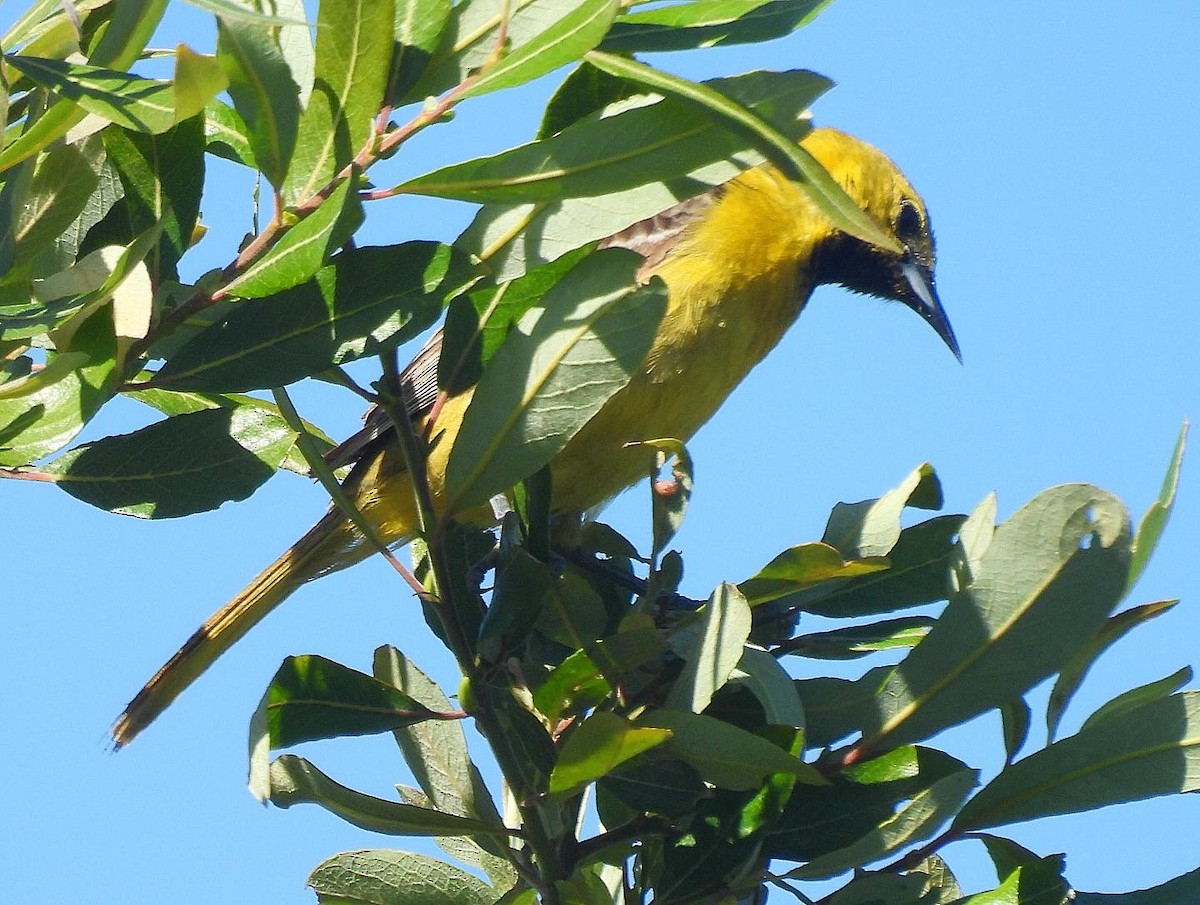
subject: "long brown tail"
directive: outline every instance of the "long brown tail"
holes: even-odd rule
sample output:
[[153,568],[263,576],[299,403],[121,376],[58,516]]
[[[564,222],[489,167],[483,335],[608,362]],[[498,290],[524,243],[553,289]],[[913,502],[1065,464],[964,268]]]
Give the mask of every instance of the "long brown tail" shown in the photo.
[[277,606],[308,580],[363,559],[372,550],[368,545],[357,543],[341,514],[332,510],[234,598],[207,620],[133,698],[112,728],[113,743],[118,749],[131,741],[152,722],[194,681],[225,652]]

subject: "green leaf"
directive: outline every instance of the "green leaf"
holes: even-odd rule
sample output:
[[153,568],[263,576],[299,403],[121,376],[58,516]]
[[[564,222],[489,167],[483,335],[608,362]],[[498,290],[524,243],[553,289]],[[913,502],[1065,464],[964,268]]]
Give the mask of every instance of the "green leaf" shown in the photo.
[[267,727],[271,748],[280,748],[320,739],[381,733],[428,720],[445,717],[423,705],[393,686],[316,654],[286,657],[266,690],[261,706],[265,709]]
[[139,78],[131,74],[83,64],[72,64],[65,61],[8,54],[5,61],[39,85],[77,104],[86,111],[133,131],[153,133],[163,132],[176,122],[174,88],[171,82]]
[[329,257],[360,224],[362,219],[361,206],[351,180],[346,180],[309,216],[285,232],[282,238],[244,271],[227,284],[226,289],[233,296],[244,298],[262,298],[290,289],[313,278]]
[[60,380],[68,376],[90,361],[90,356],[81,352],[67,352],[55,355],[39,370],[0,384],[0,400],[10,400],[40,392]]
[[257,168],[256,158],[248,136],[248,129],[244,121],[234,108],[219,100],[212,100],[205,109],[205,127],[206,151],[219,157],[252,168]]
[[320,0],[315,55],[314,90],[301,117],[295,151],[284,186],[286,203],[295,204],[316,194],[365,148],[375,132],[375,119],[381,108],[390,69],[395,15],[393,0]]
[[84,249],[104,245],[127,245],[138,236],[155,227],[161,228],[161,235],[146,260],[155,285],[177,277],[177,263],[191,244],[192,234],[199,215],[204,178],[204,124],[200,118],[194,117],[156,135],[146,135],[115,129],[104,130],[104,145],[110,162],[118,174],[124,194],[107,215],[87,236]]
[[[470,758],[462,721],[429,720],[393,729],[393,734],[409,768],[430,803],[439,811],[480,820],[502,826],[502,820],[477,768]],[[456,709],[437,685],[398,650],[388,645],[375,650],[373,673],[377,679],[396,688],[431,710],[446,712]],[[509,888],[515,878],[511,865],[502,855],[504,843],[483,835],[472,840],[448,837],[438,844],[461,860],[483,868],[500,888]]]
[[646,617],[644,623],[634,619],[626,620],[617,633],[572,654],[556,667],[534,693],[534,701],[538,711],[553,723],[567,712],[582,712],[598,704],[610,693],[613,686],[621,684],[633,676],[642,665],[661,656],[668,649],[661,632]]
[[957,831],[976,830],[1049,816],[1083,811],[1124,802],[1200,789],[1200,692],[1183,692],[1104,719],[1005,768],[961,810],[952,827]]
[[[513,152],[513,160],[482,164],[478,174],[466,169],[460,174],[468,192],[483,188],[476,177],[491,181],[490,189],[546,194],[546,203],[499,204],[483,208],[456,244],[487,259],[500,279],[511,278],[557,258],[587,241],[602,239],[730,179],[764,159],[745,136],[729,131],[705,115],[669,98],[656,102],[645,95],[621,101],[544,141]],[[706,83],[753,108],[794,141],[811,131],[802,113],[831,83],[811,73],[795,71],[782,73],[756,72]],[[554,159],[563,161],[562,169],[547,164],[543,150],[553,150]]]
[[1099,631],[1084,645],[1075,654],[1061,670],[1051,691],[1047,705],[1046,720],[1049,738],[1053,740],[1057,733],[1064,711],[1090,668],[1102,654],[1132,629],[1174,608],[1179,600],[1168,600],[1135,606],[1109,617]]
[[497,892],[475,877],[451,865],[423,854],[393,850],[341,852],[318,865],[307,879],[321,905],[493,905]]
[[559,19],[526,41],[513,45],[511,50],[491,65],[486,65],[470,83],[462,96],[469,97],[516,86],[525,83],[575,61],[603,39],[620,7],[618,0],[582,0]]
[[56,475],[58,485],[73,496],[102,509],[143,518],[173,518],[214,509],[227,501],[244,499],[275,473],[295,441],[295,434],[278,418],[256,405],[228,409],[212,409],[171,418],[128,434],[108,437],[75,448],[45,466],[47,473]]
[[877,694],[892,672],[892,667],[881,666],[869,670],[860,678],[853,680],[831,677],[796,680],[795,684],[805,710],[807,743],[809,748],[825,747],[861,729],[875,715]]
[[831,0],[692,0],[687,2],[631,13],[615,22],[601,48],[607,51],[624,53],[669,51],[762,42],[786,35],[813,20]]
[[1032,711],[1024,698],[1020,697],[999,706],[1002,724],[1002,730],[1005,748],[1005,765],[1012,763],[1027,740],[1032,720]]
[[214,56],[198,54],[183,44],[178,44],[175,53],[174,92],[175,122],[179,123],[200,114],[213,99],[228,86],[228,80],[220,64]]
[[781,601],[802,611],[832,618],[874,615],[946,599],[952,587],[951,570],[957,561],[958,549],[954,539],[960,535],[964,517],[958,515],[936,517],[904,529],[887,555],[890,568],[846,581],[802,591]]
[[676,760],[651,760],[632,763],[600,778],[598,782],[599,789],[615,798],[634,811],[661,814],[668,816],[683,816],[692,810],[700,800],[710,797],[712,793],[695,769],[687,764]]
[[485,834],[500,837],[509,835],[508,831],[481,822],[428,809],[389,801],[364,794],[336,783],[305,759],[295,755],[281,755],[270,766],[270,801],[278,807],[286,808],[303,803],[317,804],[351,824],[369,831],[389,835],[420,836],[441,836]]
[[178,390],[234,392],[284,385],[361,357],[375,355],[406,342],[428,327],[439,315],[445,298],[463,285],[465,262],[446,246],[431,242],[411,242],[400,245],[349,249],[335,256],[312,280],[268,298],[251,300],[238,304],[220,321],[200,333],[169,359],[154,379],[155,385]]
[[277,188],[281,186],[294,152],[300,115],[299,89],[273,30],[242,21],[218,19],[217,57],[229,81],[228,91],[234,107],[245,126],[246,137],[258,167],[270,183]]
[[[12,225],[13,257],[17,267],[32,267],[38,257],[52,247],[82,211],[99,184],[99,173],[105,159],[99,140],[93,138],[76,144],[56,144],[38,159],[28,186],[15,207]],[[33,276],[44,276],[42,272],[33,272]]]
[[997,508],[997,498],[994,492],[988,494],[975,508],[961,526],[956,550],[951,560],[951,586],[953,590],[965,588],[973,582],[983,555],[992,541],[995,531],[995,519]]
[[1128,515],[1118,499],[1092,485],[1064,485],[1045,491],[1000,525],[982,558],[973,584],[956,594],[930,633],[901,663],[879,691],[877,713],[865,730],[863,744],[870,748],[918,740],[1013,699],[1062,666],[1098,628],[1123,594],[1129,555]]
[[671,735],[670,730],[641,727],[613,713],[598,710],[573,729],[562,746],[555,767],[550,775],[549,793],[564,794],[575,791],[592,782],[611,773],[621,764],[665,742]]
[[[544,202],[630,190],[650,182],[676,178],[745,149],[745,142],[693,108],[653,96],[644,95],[619,102],[548,137],[493,155],[453,164],[403,183],[400,188],[406,192],[485,203]],[[765,79],[763,72],[713,81],[708,84],[762,110],[782,128],[795,127],[799,113],[831,85],[826,79],[806,71],[790,71]]]
[[929,837],[956,812],[978,782],[978,771],[964,767],[938,779],[914,794],[889,817],[865,835],[846,847],[821,856],[790,872],[788,876],[807,879],[827,878],[880,859],[904,846],[913,844]]
[[452,13],[452,3],[448,0],[395,0],[395,46],[393,51],[391,83],[389,100],[393,101],[402,96],[421,75],[438,45]]
[[1200,897],[1200,868],[1151,888],[1122,893],[1093,893],[1074,890],[1074,905],[1174,905],[1195,901]]
[[914,903],[924,883],[923,878],[911,874],[901,875],[885,871],[875,872],[863,872],[859,871],[847,885],[820,900],[822,905],[880,905],[880,903]]
[[1161,679],[1129,690],[1118,695],[1095,710],[1084,722],[1080,730],[1087,729],[1104,720],[1173,694],[1178,691],[1192,679],[1194,670],[1190,667],[1184,667],[1172,674]]
[[1159,540],[1169,518],[1177,492],[1180,468],[1185,448],[1189,424],[1185,421],[1178,436],[1162,485],[1158,499],[1150,506],[1140,522],[1134,539],[1127,587],[1132,588],[1140,577]]
[[[259,408],[282,429],[288,425],[275,404],[246,395],[236,394],[205,394],[174,392],[165,390],[147,389],[125,393],[129,397],[144,403],[166,415],[172,416],[219,408],[229,409],[250,408]],[[310,468],[294,445],[278,466],[283,469],[310,477]],[[313,423],[304,421],[305,428],[322,455],[333,449],[336,444],[327,434]]]
[[683,669],[675,680],[664,703],[667,708],[700,713],[706,709],[717,691],[724,686],[741,659],[751,626],[751,610],[746,600],[734,585],[722,582],[699,611],[697,623],[671,639],[673,650],[686,661]]
[[848,559],[888,555],[899,541],[902,532],[901,519],[904,508],[941,509],[942,493],[939,481],[932,467],[927,463],[918,467],[897,487],[879,498],[852,504],[840,503],[834,506],[821,541],[839,550]]
[[544,297],[543,306],[524,315],[494,356],[477,387],[448,460],[446,478],[448,509],[453,513],[475,507],[546,465],[615,392],[621,389],[645,358],[666,306],[666,292],[661,280],[638,286],[634,277],[641,257],[620,248],[589,255]]
[[866,625],[861,625],[798,636],[782,644],[781,648],[788,653],[812,658],[841,660],[858,658],[874,652],[915,647],[926,635],[937,620],[924,616],[911,616],[886,620]]
[[931,855],[913,868],[909,875],[925,874],[926,880],[919,900],[920,905],[950,905],[964,896],[955,877],[944,860],[936,855]]
[[743,105],[705,86],[679,78],[619,55],[593,50],[584,57],[588,62],[616,76],[639,82],[650,89],[702,108],[726,127],[746,135],[763,154],[787,176],[796,180],[809,197],[837,228],[881,249],[900,252],[896,239],[856,205],[838,184],[811,155],[771,124],[757,116]]
[[737,790],[756,789],[769,774],[786,773],[796,776],[800,782],[822,786],[826,781],[815,768],[763,738],[718,719],[680,710],[657,709],[644,714],[637,722],[638,726],[671,730],[672,735],[663,748],[673,756],[695,767],[705,780],[722,788]]
[[762,706],[768,724],[803,728],[805,718],[802,704],[794,683],[786,671],[775,657],[763,650],[748,645],[743,649],[741,658],[729,681],[729,685],[740,685],[748,688]]
[[583,247],[514,280],[495,285],[486,285],[455,297],[448,306],[443,329],[442,353],[438,363],[438,385],[450,395],[455,395],[477,384],[484,369],[508,335],[513,325],[530,309],[539,305],[549,289],[565,277],[577,263],[594,251],[593,247]]
[[303,17],[295,18],[283,13],[268,13],[256,8],[252,8],[234,0],[185,0],[190,6],[212,13],[220,19],[253,23],[263,26],[298,25],[307,27],[308,23]]
[[737,585],[739,590],[753,607],[780,600],[799,591],[827,582],[843,580],[889,569],[889,561],[881,557],[862,560],[844,560],[838,550],[828,544],[814,542],[796,546],[782,552],[753,576]]
[[68,345],[62,351],[87,355],[88,362],[40,391],[14,399],[0,400],[0,465],[24,465],[51,454],[66,446],[103,404],[115,394],[119,380],[115,365],[116,343],[110,310],[104,308],[88,318],[73,334]]

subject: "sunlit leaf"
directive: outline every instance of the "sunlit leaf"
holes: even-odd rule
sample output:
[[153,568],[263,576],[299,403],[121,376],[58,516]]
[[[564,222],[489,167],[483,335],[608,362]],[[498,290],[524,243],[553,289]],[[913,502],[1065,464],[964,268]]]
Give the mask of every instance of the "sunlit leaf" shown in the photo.
[[1073,813],[1119,803],[1169,794],[1193,791],[1200,787],[1200,692],[1185,692],[1165,697],[1102,720],[1005,768],[961,810],[953,825],[959,831],[982,829],[1059,814]]
[[1090,485],[1063,485],[1043,492],[996,529],[994,538],[981,559],[973,584],[956,594],[926,639],[899,664],[878,694],[878,712],[865,732],[864,745],[871,746],[917,740],[1011,700],[1062,666],[1099,627],[1123,594],[1129,555],[1128,515],[1118,499]]
[[660,281],[638,286],[634,277],[640,258],[619,248],[588,256],[543,298],[544,307],[525,314],[497,351],[475,391],[449,459],[445,488],[452,512],[479,505],[544,466],[633,374],[648,350],[666,305],[666,289]]
[[285,808],[304,803],[317,804],[353,825],[369,831],[389,835],[420,836],[469,835],[485,834],[501,837],[509,834],[504,830],[475,820],[369,796],[341,785],[328,777],[305,759],[294,755],[282,755],[270,765],[270,801],[278,807]]

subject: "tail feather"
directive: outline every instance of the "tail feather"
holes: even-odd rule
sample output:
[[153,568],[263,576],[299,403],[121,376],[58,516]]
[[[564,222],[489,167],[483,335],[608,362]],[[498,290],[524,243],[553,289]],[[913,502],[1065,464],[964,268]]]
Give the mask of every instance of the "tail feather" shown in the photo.
[[358,542],[339,513],[331,511],[271,565],[266,568],[240,593],[206,621],[132,699],[112,728],[114,746],[118,749],[129,743],[152,722],[194,681],[225,652],[276,607],[308,580],[353,563],[365,557],[371,548]]

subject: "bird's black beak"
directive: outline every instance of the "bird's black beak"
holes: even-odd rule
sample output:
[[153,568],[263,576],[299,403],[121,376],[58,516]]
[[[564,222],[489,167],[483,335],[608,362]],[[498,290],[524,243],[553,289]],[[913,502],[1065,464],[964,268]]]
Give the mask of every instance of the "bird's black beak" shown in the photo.
[[955,334],[944,309],[938,297],[930,270],[918,263],[911,251],[906,250],[901,265],[901,271],[912,294],[903,301],[929,323],[953,353],[961,365],[962,356]]

